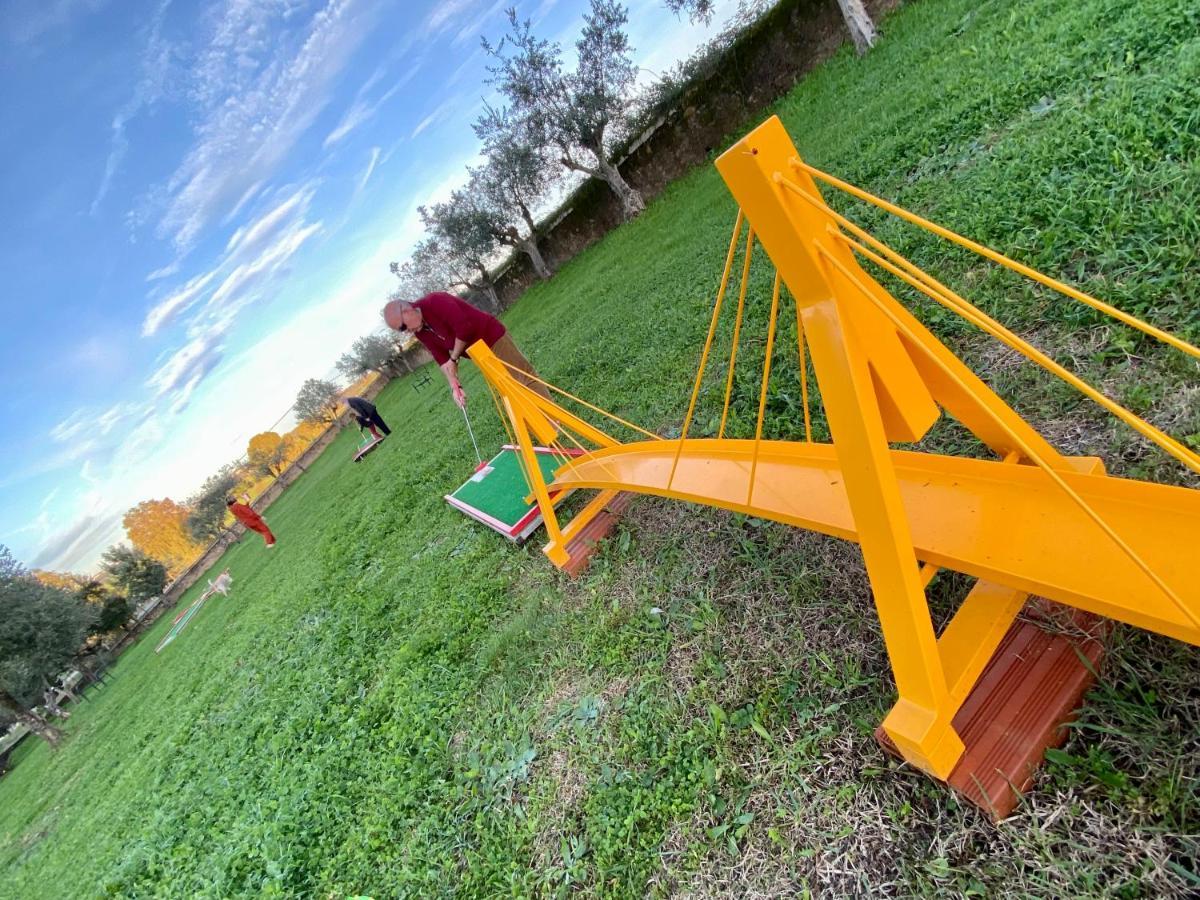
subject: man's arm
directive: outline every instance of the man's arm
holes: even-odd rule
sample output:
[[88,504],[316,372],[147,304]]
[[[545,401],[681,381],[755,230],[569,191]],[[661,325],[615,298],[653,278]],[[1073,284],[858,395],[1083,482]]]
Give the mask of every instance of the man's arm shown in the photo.
[[456,403],[461,407],[465,407],[466,397],[458,377],[457,368],[457,364],[452,358],[440,366],[440,367],[448,382],[453,397]]

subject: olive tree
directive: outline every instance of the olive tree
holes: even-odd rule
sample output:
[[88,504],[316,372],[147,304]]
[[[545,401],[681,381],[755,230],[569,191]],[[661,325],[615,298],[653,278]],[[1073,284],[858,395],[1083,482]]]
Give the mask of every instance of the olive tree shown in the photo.
[[514,8],[508,11],[510,31],[496,46],[484,40],[483,47],[493,58],[490,82],[498,88],[530,141],[536,146],[553,146],[563,167],[602,179],[618,199],[627,220],[645,209],[642,195],[628,184],[610,158],[612,143],[619,133],[631,108],[636,71],[625,29],[628,11],[614,0],[591,0],[583,30],[575,45],[579,57],[575,70],[565,72],[559,45],[533,35],[530,20],[519,21]]
[[0,545],[0,704],[12,717],[56,748],[63,734],[32,709],[41,693],[49,683],[76,656],[96,616],[96,611],[86,602],[69,592],[40,582],[21,567],[6,547]]
[[715,0],[665,0],[665,6],[677,15],[686,12],[692,23],[702,22],[707,25],[711,22],[715,9]]
[[343,354],[336,363],[337,370],[353,382],[368,372],[376,372],[391,377],[396,377],[405,372],[411,372],[413,368],[395,341],[381,334],[369,334],[355,340],[349,351]]
[[548,278],[551,273],[537,245],[538,232],[532,211],[553,183],[552,171],[545,153],[526,136],[508,111],[489,108],[474,124],[475,133],[483,143],[486,161],[482,167],[471,169],[468,190],[478,197],[478,204],[496,240],[526,254],[539,278]]
[[481,290],[488,300],[493,312],[499,312],[500,303],[495,281],[488,263],[495,251],[497,242],[489,223],[487,214],[482,211],[480,203],[467,189],[453,191],[448,201],[418,208],[418,212],[436,248],[437,258],[450,280],[450,286],[459,286]]
[[217,538],[225,528],[225,519],[227,512],[226,499],[233,494],[243,475],[236,463],[229,463],[208,478],[197,492],[185,502],[190,512],[185,523],[189,532],[198,542],[211,541]]
[[165,565],[137,548],[122,544],[117,544],[107,549],[101,558],[101,567],[112,583],[127,594],[130,599],[136,603],[162,594],[166,586],[168,573]]
[[308,379],[303,384],[297,396],[293,408],[300,421],[319,423],[331,423],[336,419],[340,411],[338,406],[339,390],[336,384],[323,379]]

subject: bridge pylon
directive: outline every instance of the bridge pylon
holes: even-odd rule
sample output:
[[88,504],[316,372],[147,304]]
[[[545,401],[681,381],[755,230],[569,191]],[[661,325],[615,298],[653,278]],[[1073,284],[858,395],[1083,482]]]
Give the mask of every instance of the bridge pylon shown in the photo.
[[[954,720],[1031,597],[1039,597],[1200,645],[1200,583],[1192,565],[1200,531],[1200,491],[1109,476],[1099,458],[1064,456],[975,374],[864,267],[893,276],[990,334],[1077,388],[1194,472],[1200,472],[1200,456],[1075,376],[832,208],[823,198],[817,181],[851,193],[1200,359],[1197,347],[803,163],[779,119],[772,117],[729,148],[715,164],[740,208],[681,435],[668,440],[568,394],[562,405],[527,389],[483,343],[470,348],[527,460],[527,475],[548,527],[546,553],[557,566],[568,564],[571,543],[619,492],[647,493],[724,508],[856,541],[862,551],[899,696],[882,727],[904,759],[937,778],[949,780],[965,751]],[[756,241],[776,268],[754,439],[725,436],[752,254]],[[783,287],[794,301],[801,386],[806,399],[804,440],[764,440],[763,421]],[[744,224],[746,238],[724,404],[716,436],[693,437],[690,431]],[[992,452],[992,460],[952,457],[897,447],[919,443],[943,413],[955,419]],[[924,589],[942,568],[975,577],[974,585],[941,633],[935,630]],[[532,460],[534,443],[557,445],[565,439],[577,445],[548,485]],[[557,493],[584,489],[600,492],[565,526],[556,519]],[[812,441],[806,372],[810,363],[831,441]],[[565,407],[568,400],[638,433],[640,439],[622,442]]]

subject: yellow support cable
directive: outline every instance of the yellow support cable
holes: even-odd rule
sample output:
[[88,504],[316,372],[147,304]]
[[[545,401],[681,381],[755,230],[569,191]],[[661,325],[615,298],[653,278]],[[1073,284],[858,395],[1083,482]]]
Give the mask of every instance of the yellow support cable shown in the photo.
[[504,413],[495,390],[490,381],[485,378],[484,380],[508,439],[508,443],[517,448],[515,452],[521,474],[530,493],[533,493],[533,486],[525,466],[524,460],[515,435],[511,427],[507,417]]
[[[667,488],[670,489],[678,464],[682,449],[690,427],[708,358],[718,321],[744,217],[743,211],[739,208],[735,222],[705,344],[702,353],[689,404],[667,482]],[[752,238],[754,229],[750,228],[749,233]]]
[[799,304],[793,296],[796,314],[797,338],[801,390],[804,415],[805,438],[807,443],[812,443],[812,435],[809,397],[807,379],[807,362],[805,346],[805,332]]
[[745,304],[745,300],[748,288],[748,278],[752,259],[754,235],[752,227],[748,232],[744,256],[742,273],[728,368],[725,392],[720,423],[717,438],[723,437],[729,409],[735,370],[735,365]]
[[[567,436],[576,447],[586,453],[590,451],[571,433],[569,429],[561,428],[561,433]],[[593,459],[592,462],[604,471],[607,476],[614,481],[618,480],[612,471],[600,461]],[[573,458],[566,464],[570,467],[572,472],[577,473]]]
[[500,405],[499,399],[490,381],[483,379],[486,385],[507,437],[510,444],[515,444],[515,436],[504,413]]
[[1164,331],[1062,282],[1045,275],[1002,254],[854,186],[797,159],[793,158],[790,162],[793,167],[821,180],[832,186],[955,243],[1058,292],[1105,314],[1200,360],[1200,349],[1184,340]]
[[[998,415],[986,405],[980,406],[997,426],[1001,428],[1019,448],[1023,454],[1045,472],[1066,495],[1073,501],[1185,616],[1195,627],[1200,628],[1200,621],[1174,592],[1079,494],[1073,490],[1056,470],[1046,461]],[[915,334],[840,261],[826,249],[818,244],[816,248],[821,258],[836,268],[859,292],[871,302],[916,346],[921,348],[928,359],[963,390],[967,390],[966,386],[950,368],[934,354],[927,352]]]
[[586,401],[566,391],[561,388],[519,368],[512,364],[497,357],[501,363],[514,372],[518,372],[544,386],[576,402],[592,411],[604,416],[638,433],[655,440],[664,440],[661,436],[647,430]]
[[965,300],[966,306],[961,307],[954,302],[955,296],[952,292],[940,293],[932,283],[936,281],[930,277],[928,283],[903,271],[867,248],[839,233],[838,237],[863,255],[923,293],[1075,387],[1191,470],[1200,473],[1200,458],[1172,437],[1120,405],[1048,357],[1036,348],[1017,337]]
[[[573,474],[578,474],[571,456],[567,451],[566,447],[560,442],[557,437],[551,443],[550,449],[557,460],[561,460],[560,465],[564,464],[570,469]],[[565,429],[559,432],[565,434]]]
[[1195,472],[1200,473],[1200,458],[1172,437],[1125,408],[1047,356],[897,252],[845,217],[810,196],[797,185],[782,177],[779,182],[793,193],[825,212],[838,223],[876,248],[904,268],[923,284],[911,280],[874,254],[834,228],[829,233],[856,249],[942,305],[966,319],[984,331],[1077,389],[1177,460]]
[[772,355],[776,329],[776,320],[779,302],[781,278],[776,269],[774,280],[767,340],[755,435],[755,440],[747,494],[746,505],[751,507],[763,426],[771,366]]

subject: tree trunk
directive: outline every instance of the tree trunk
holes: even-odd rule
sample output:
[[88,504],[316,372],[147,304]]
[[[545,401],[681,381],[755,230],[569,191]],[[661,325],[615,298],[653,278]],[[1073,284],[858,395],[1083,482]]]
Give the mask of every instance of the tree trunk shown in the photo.
[[494,284],[483,267],[480,265],[480,286],[488,298],[493,314],[499,314],[500,310],[500,301]]
[[857,53],[861,56],[874,46],[877,36],[876,31],[862,0],[838,0],[838,3],[856,48]]
[[529,256],[535,272],[539,278],[546,279],[552,274],[540,252],[535,239],[531,237],[527,239],[518,238],[517,243],[517,248]]
[[19,723],[24,725],[31,731],[44,739],[52,748],[57,749],[63,737],[62,732],[34,713],[26,708],[6,691],[0,689],[0,705],[10,711],[15,717]]
[[623,213],[626,220],[634,218],[645,209],[645,204],[641,194],[630,186],[624,179],[617,168],[606,160],[602,154],[597,154],[598,165],[600,176],[609,186],[621,203]]
[[531,240],[536,240],[537,229],[530,211],[524,202],[518,199],[517,204],[531,236]]

